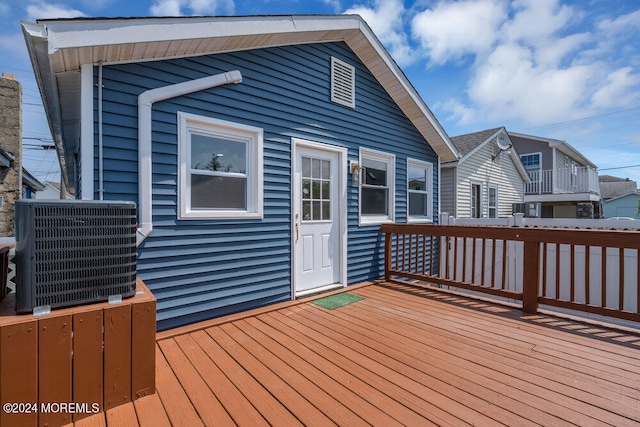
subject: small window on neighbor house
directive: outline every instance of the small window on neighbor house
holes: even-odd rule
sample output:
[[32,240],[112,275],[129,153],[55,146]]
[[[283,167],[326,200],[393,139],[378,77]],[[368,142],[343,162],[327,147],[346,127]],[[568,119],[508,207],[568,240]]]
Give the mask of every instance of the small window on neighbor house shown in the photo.
[[262,146],[262,129],[185,113],[178,113],[179,131],[178,135],[179,155],[179,218],[186,219],[261,218],[263,209]]
[[482,186],[479,184],[471,184],[471,211],[470,213],[472,218],[480,218],[482,215]]
[[394,220],[395,176],[395,156],[390,154],[383,153],[365,150],[361,150],[360,156],[361,174],[360,197],[360,220],[361,224],[378,224],[384,222],[389,222]]
[[407,161],[407,179],[408,217],[409,221],[416,221],[432,220],[432,199],[431,195],[432,185],[431,186],[432,179],[433,167],[431,163],[409,159]]
[[343,105],[353,108],[355,108],[355,68],[352,66],[332,56],[331,61],[331,101]]
[[488,190],[488,218],[498,218],[498,187],[495,185],[489,185]]

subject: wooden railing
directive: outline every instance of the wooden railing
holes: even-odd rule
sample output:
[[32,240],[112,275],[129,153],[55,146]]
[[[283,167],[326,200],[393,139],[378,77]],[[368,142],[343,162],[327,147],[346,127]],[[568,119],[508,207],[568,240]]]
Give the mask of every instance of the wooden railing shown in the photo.
[[480,292],[521,302],[525,313],[536,313],[540,304],[640,322],[640,296],[638,280],[640,276],[640,232],[563,229],[546,229],[503,227],[487,227],[389,224],[381,226],[385,237],[385,279],[402,278]]

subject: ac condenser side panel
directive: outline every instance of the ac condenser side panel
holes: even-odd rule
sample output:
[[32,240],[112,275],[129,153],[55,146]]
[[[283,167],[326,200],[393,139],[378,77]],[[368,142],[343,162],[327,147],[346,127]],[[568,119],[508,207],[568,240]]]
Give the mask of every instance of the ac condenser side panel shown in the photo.
[[124,298],[134,296],[136,286],[136,208],[134,202],[76,201],[54,201],[22,200],[16,203],[16,312],[31,312],[35,307],[46,306],[54,308],[105,301],[112,295],[120,295]]

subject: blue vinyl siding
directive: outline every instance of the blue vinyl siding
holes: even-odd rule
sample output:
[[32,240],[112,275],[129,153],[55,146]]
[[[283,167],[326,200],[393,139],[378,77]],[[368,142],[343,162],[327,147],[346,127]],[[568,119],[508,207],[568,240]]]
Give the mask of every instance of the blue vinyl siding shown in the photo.
[[[158,326],[160,330],[290,299],[291,291],[291,138],[295,137],[348,148],[348,159],[358,161],[360,147],[395,153],[396,157],[396,222],[406,222],[406,157],[428,161],[434,163],[434,218],[437,218],[437,157],[431,148],[351,50],[343,42],[272,48],[162,61],[108,66],[103,67],[103,90],[104,198],[137,201],[137,97],[142,91],[237,69],[243,74],[242,84],[222,86],[156,103],[153,107],[153,232],[138,249],[138,273],[158,298]],[[264,218],[260,220],[177,220],[177,111],[259,127],[264,130]],[[377,226],[358,227],[358,188],[352,186],[349,175],[348,200],[348,280],[350,284],[382,277],[384,239]],[[332,55],[356,67],[356,109],[330,103],[330,59]],[[94,181],[97,192],[97,157]]]

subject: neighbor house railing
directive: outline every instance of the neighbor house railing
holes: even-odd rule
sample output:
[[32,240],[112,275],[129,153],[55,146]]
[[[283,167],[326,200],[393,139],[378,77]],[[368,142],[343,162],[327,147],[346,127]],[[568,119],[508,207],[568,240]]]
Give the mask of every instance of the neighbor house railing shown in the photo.
[[575,193],[594,193],[599,194],[598,174],[595,170],[589,167],[565,167],[552,170],[529,171],[530,182],[525,184],[525,194],[552,194]]
[[385,279],[402,278],[480,292],[521,302],[525,313],[537,313],[540,304],[633,321],[640,322],[640,295],[638,281],[640,274],[640,232],[566,229],[537,229],[533,228],[390,224],[381,226],[385,237]]

